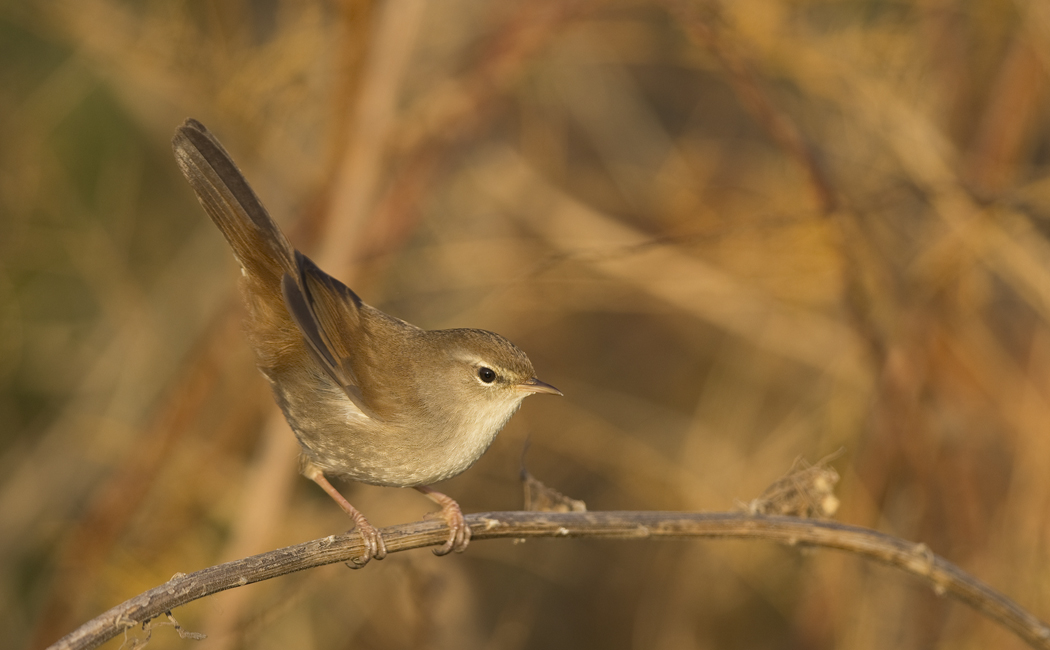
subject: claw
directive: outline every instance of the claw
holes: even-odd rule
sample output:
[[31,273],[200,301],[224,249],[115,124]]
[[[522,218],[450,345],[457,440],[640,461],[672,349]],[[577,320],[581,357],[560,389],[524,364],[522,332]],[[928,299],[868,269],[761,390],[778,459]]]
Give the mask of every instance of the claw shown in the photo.
[[450,532],[448,541],[440,547],[433,551],[435,555],[442,556],[452,552],[461,553],[468,547],[471,537],[471,527],[466,523],[459,504],[453,499],[426,486],[417,486],[416,489],[442,507],[441,512],[434,514],[442,517],[449,526]]
[[361,557],[352,559],[347,565],[350,569],[358,569],[363,567],[372,559],[381,560],[386,556],[387,552],[384,539],[377,529],[370,524],[355,508],[353,513],[348,513],[355,520],[355,528],[361,536],[365,548],[364,553]]

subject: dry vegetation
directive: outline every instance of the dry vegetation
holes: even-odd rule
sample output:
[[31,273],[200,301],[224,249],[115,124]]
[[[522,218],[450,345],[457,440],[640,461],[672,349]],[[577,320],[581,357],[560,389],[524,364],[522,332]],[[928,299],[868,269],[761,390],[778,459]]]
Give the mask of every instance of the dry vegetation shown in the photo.
[[[235,263],[177,171],[167,143],[177,123],[194,115],[224,141],[294,242],[375,305],[424,327],[475,326],[502,332],[528,351],[543,378],[566,392],[564,399],[531,398],[476,467],[441,487],[469,511],[520,508],[519,465],[526,438],[530,472],[593,509],[724,510],[756,497],[802,454],[814,460],[842,447],[839,519],[922,542],[1046,618],[1050,615],[1050,152],[1050,12],[1042,2],[665,2],[526,0],[515,2],[145,2],[38,0],[0,6],[0,519],[0,628],[13,647],[41,648],[110,606],[180,573],[343,530],[346,518],[318,488],[296,476],[295,446],[240,335]],[[201,643],[157,627],[149,648],[846,648],[1019,647],[1012,635],[904,576],[839,553],[804,553],[755,542],[536,540],[518,544],[478,541],[462,556],[440,558],[415,550],[351,573],[340,564],[226,592],[174,612],[184,629],[210,635]],[[430,504],[414,492],[346,484],[343,491],[378,526],[418,519]]]

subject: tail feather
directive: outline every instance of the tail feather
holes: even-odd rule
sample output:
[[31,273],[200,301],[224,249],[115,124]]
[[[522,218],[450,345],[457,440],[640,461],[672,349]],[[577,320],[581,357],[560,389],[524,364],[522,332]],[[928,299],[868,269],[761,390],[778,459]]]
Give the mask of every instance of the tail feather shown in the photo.
[[188,119],[177,130],[172,143],[177,162],[205,210],[226,238],[248,276],[279,296],[282,278],[286,274],[297,276],[293,249],[222,145],[196,120]]

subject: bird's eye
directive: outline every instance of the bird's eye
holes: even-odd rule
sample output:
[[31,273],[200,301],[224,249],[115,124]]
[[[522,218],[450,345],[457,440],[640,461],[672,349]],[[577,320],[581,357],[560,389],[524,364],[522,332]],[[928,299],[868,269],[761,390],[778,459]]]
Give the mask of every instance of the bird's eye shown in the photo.
[[493,370],[487,367],[481,367],[478,371],[478,376],[481,381],[487,384],[489,384],[495,381],[497,375]]

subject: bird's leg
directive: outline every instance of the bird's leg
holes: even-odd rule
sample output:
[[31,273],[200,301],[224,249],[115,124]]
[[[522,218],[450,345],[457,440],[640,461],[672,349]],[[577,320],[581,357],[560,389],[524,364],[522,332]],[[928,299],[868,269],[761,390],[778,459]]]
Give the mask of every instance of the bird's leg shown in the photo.
[[471,538],[471,530],[465,521],[460,506],[454,499],[427,486],[417,486],[416,489],[441,506],[440,516],[446,521],[450,529],[450,535],[448,541],[442,546],[434,551],[434,555],[445,555],[452,551],[459,553],[463,552],[468,545]]
[[381,560],[386,556],[387,552],[383,538],[377,529],[333,487],[318,467],[309,462],[305,462],[302,473],[321,487],[353,519],[356,529],[362,537],[365,549],[362,557],[351,561],[355,564],[350,568],[361,568],[372,559]]

